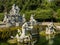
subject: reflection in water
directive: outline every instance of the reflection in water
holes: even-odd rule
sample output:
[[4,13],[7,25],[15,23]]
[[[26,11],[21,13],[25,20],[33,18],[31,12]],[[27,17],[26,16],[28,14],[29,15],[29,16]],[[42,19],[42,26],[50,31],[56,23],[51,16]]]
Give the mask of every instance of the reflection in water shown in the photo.
[[27,43],[19,43],[18,41],[17,45],[34,45],[36,43],[36,39],[35,41]]
[[[41,36],[38,38],[38,42],[35,44],[34,45],[60,45],[60,34],[56,34],[58,35],[48,35],[44,37],[45,36]],[[0,45],[32,45],[31,43],[27,44],[29,43],[25,44],[20,43],[14,44],[8,44],[6,41],[2,42],[4,41],[0,41]]]
[[55,35],[47,35],[46,38],[47,41],[48,39],[48,45],[53,45],[54,42],[53,39]]

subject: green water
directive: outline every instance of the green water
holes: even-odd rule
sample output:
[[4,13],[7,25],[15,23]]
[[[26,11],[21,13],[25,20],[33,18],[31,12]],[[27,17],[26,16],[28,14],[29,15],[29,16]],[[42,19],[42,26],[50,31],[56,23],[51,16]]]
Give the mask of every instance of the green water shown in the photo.
[[[33,45],[60,45],[60,34],[56,35],[54,35],[50,36],[52,35],[44,36],[39,36],[41,37],[36,40],[38,40],[36,44]],[[0,45],[30,45],[28,44],[22,44],[18,43],[14,44],[10,44],[5,41],[3,42],[4,41],[0,41]]]

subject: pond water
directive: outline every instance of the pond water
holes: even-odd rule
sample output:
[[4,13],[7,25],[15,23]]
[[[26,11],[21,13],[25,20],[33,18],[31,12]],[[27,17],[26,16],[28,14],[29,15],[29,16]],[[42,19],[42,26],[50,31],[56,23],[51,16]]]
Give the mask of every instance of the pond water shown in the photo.
[[[39,36],[41,37],[36,39],[39,40],[33,45],[60,45],[60,34],[56,34],[58,35],[51,35],[43,36]],[[0,41],[0,45],[32,45],[30,44],[24,44],[18,43],[14,44],[10,44],[5,41],[4,42]]]

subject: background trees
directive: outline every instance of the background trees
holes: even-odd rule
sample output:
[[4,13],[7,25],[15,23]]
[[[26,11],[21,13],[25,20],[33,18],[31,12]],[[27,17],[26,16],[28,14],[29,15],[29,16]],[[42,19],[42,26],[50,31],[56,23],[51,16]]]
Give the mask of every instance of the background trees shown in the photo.
[[[53,19],[53,18],[57,20],[57,19],[60,19],[60,15],[59,15],[60,13],[59,13],[59,10],[60,10],[60,1],[59,0],[0,0],[0,12],[1,13],[0,16],[2,16],[2,19],[3,17],[2,14],[3,12],[9,12],[10,11],[11,7],[14,3],[19,6],[20,9],[20,12],[22,15],[24,12],[26,15],[29,15],[25,17],[27,18],[27,21],[29,18],[30,17],[30,14],[35,14],[35,19],[37,19],[41,21],[42,20],[42,21],[50,20],[51,21],[51,19]],[[59,16],[59,17],[58,16]],[[58,18],[57,17],[58,17]]]

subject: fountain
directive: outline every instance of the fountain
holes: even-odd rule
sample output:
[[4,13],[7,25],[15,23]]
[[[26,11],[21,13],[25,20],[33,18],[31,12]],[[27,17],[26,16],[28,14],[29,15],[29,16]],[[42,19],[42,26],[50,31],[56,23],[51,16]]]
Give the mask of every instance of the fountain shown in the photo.
[[26,30],[33,29],[29,26],[28,26],[27,22],[25,22],[22,27],[22,32],[20,38],[20,40],[24,40],[24,42],[30,41],[31,37],[30,33],[29,35],[24,35],[26,34]]
[[21,32],[18,28],[18,31],[15,37],[11,36],[11,38],[16,38],[17,39],[17,43],[18,42],[24,43],[22,42],[27,43],[30,41],[31,41],[32,38],[30,34],[26,35],[26,30],[33,29],[29,26],[28,25],[26,21],[22,26],[22,30]]
[[13,3],[12,8],[9,13],[8,15],[7,12],[5,12],[4,19],[2,24],[5,24],[0,26],[2,27],[3,25],[4,27],[17,26],[22,26],[23,22],[24,24],[26,20],[25,17],[24,13],[22,17],[19,13],[19,9],[20,11],[19,7],[14,4]]

